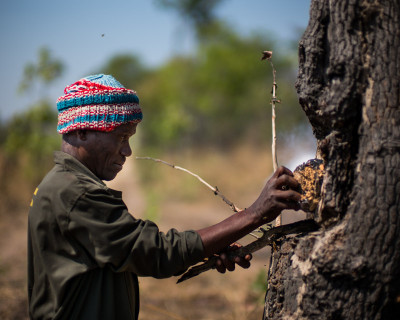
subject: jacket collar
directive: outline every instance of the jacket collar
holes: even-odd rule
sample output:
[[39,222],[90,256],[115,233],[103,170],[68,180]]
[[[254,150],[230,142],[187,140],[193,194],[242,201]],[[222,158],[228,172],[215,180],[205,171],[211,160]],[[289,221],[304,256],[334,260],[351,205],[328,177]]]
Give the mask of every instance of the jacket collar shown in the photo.
[[54,154],[54,162],[72,171],[76,171],[90,177],[92,179],[104,186],[105,186],[104,182],[96,176],[93,172],[77,159],[69,154],[61,151],[55,151]]

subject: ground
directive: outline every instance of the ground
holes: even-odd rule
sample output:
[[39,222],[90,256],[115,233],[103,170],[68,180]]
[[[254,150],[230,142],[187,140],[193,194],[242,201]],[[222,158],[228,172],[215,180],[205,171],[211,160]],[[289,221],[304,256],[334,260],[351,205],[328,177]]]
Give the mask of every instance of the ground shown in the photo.
[[[141,301],[140,320],[173,319],[196,319],[200,320],[213,319],[258,319],[262,317],[265,278],[269,261],[269,249],[265,248],[254,255],[251,268],[244,270],[240,268],[233,272],[221,274],[214,270],[209,271],[180,284],[176,284],[177,278],[158,280],[150,278],[140,278]],[[115,180],[109,183],[110,187],[123,191],[123,197],[128,207],[135,217],[142,218],[154,217],[161,230],[165,231],[172,227],[182,230],[201,228],[217,222],[231,214],[229,207],[191,176],[158,163],[146,163],[144,167],[155,172],[161,179],[155,179],[155,194],[165,189],[163,194],[150,197],[146,194],[152,189],[151,184],[142,188],[137,170],[143,170],[143,164],[138,164],[138,160],[131,159],[126,164],[124,169]],[[247,206],[254,200],[269,174],[269,156],[266,152],[250,160],[242,155],[255,151],[241,149],[225,155],[209,152],[199,157],[191,155],[168,159],[177,165],[188,166],[212,184],[216,183],[223,193],[238,206]],[[0,234],[0,319],[27,319],[26,282],[26,244],[27,210],[25,212],[1,213]],[[283,223],[287,223],[304,217],[303,213],[288,213],[284,213]],[[249,237],[242,240],[244,244],[253,240]],[[153,202],[157,204],[155,209],[149,210]]]

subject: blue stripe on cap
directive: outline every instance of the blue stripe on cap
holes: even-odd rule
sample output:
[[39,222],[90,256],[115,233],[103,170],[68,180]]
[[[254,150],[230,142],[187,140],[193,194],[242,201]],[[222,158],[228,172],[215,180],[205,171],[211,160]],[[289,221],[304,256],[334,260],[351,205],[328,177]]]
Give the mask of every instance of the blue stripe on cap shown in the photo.
[[63,111],[69,108],[88,105],[103,104],[112,104],[131,103],[135,103],[139,104],[139,100],[138,96],[132,93],[124,94],[107,94],[89,95],[80,97],[76,97],[66,100],[62,100],[57,103],[57,108],[59,112]]
[[114,114],[104,115],[100,115],[96,114],[80,116],[75,118],[70,121],[63,124],[57,126],[57,131],[67,128],[67,127],[77,123],[91,123],[96,124],[101,122],[106,123],[118,123],[123,124],[132,121],[140,121],[143,119],[143,115],[140,111],[139,113],[135,113],[126,115]]

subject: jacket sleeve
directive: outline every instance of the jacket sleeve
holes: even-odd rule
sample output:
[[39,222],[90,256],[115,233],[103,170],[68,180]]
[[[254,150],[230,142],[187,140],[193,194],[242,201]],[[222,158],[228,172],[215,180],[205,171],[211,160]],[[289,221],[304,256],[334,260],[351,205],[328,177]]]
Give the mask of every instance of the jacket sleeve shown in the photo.
[[200,236],[194,231],[179,232],[173,228],[164,235],[153,222],[136,219],[130,214],[121,198],[117,197],[106,189],[98,189],[85,192],[76,202],[69,213],[67,233],[83,262],[94,267],[110,267],[116,272],[128,271],[133,272],[139,276],[150,276],[158,278],[168,277],[182,272],[192,265],[202,260],[204,256],[203,245]]

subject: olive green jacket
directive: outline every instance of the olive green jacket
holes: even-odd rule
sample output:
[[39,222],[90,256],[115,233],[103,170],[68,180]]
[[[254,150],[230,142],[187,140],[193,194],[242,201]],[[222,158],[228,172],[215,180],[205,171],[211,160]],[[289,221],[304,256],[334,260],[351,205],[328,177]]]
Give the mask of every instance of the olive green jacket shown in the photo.
[[194,231],[179,232],[173,229],[163,234],[153,222],[135,219],[128,211],[122,199],[122,193],[109,188],[87,168],[75,158],[63,152],[55,152],[55,167],[49,172],[34,193],[29,213],[28,240],[28,279],[29,315],[33,319],[137,319],[139,310],[139,290],[137,276],[149,276],[161,278],[179,274],[202,259],[204,251],[200,236]]

